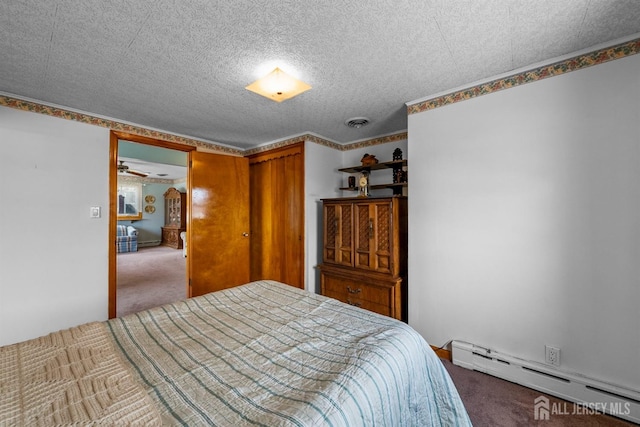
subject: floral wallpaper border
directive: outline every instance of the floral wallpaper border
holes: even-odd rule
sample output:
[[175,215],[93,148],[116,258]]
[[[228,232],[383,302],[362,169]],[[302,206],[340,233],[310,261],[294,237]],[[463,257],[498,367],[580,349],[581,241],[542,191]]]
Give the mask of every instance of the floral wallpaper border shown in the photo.
[[186,182],[186,177],[174,180],[172,179],[157,178],[151,177],[145,177],[129,176],[121,174],[118,174],[118,181],[123,182],[140,182],[144,184],[150,183],[159,184],[169,184],[174,185],[179,183]]
[[245,155],[251,155],[290,145],[302,141],[308,141],[340,151],[345,151],[382,144],[400,141],[408,139],[408,135],[406,131],[404,131],[390,135],[344,144],[337,143],[312,134],[306,134],[258,147],[245,151]]
[[95,117],[88,114],[70,111],[62,108],[45,105],[30,101],[23,100],[4,95],[0,95],[0,106],[4,106],[20,110],[27,111],[78,122],[138,135],[195,147],[236,155],[242,155],[244,151],[237,149],[218,145],[194,139],[123,123],[107,119]]
[[521,85],[560,75],[640,53],[640,38],[568,59],[503,78],[495,80],[441,96],[409,105],[407,109],[408,115],[419,113],[447,105]]
[[304,140],[309,141],[342,151],[406,139],[408,135],[404,132],[394,135],[376,138],[343,145],[312,134],[307,134],[290,138],[271,144],[246,150],[242,150],[218,145],[211,143],[136,126],[98,117],[83,113],[75,112],[61,108],[37,103],[0,94],[0,106],[36,113],[92,125],[143,136],[214,151],[229,154],[246,156],[293,144]]
[[396,142],[406,140],[408,139],[408,135],[407,131],[403,131],[398,133],[381,137],[365,140],[355,142],[344,145],[341,149],[342,151],[346,151],[354,149],[363,148],[383,144]]

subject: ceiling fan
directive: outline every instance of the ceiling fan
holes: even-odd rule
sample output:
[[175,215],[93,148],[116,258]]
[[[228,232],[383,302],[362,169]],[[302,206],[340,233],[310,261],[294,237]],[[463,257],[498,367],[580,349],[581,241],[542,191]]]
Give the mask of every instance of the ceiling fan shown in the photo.
[[116,166],[119,173],[126,173],[137,176],[141,177],[145,177],[149,175],[148,174],[143,172],[136,171],[129,168],[129,166],[125,165],[124,166],[124,161],[120,160],[120,164]]

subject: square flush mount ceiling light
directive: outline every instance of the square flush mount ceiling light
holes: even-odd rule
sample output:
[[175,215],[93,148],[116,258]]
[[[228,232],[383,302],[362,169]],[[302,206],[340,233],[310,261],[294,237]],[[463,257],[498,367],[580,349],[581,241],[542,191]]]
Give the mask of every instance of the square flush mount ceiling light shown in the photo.
[[311,89],[311,86],[301,81],[296,79],[282,71],[281,69],[275,68],[272,72],[260,79],[247,86],[246,89],[256,93],[277,102],[281,102],[291,98]]

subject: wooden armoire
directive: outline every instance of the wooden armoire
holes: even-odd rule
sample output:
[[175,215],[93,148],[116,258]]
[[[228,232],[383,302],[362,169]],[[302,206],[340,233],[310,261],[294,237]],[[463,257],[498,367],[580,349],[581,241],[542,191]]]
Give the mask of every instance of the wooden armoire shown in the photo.
[[175,249],[183,249],[183,243],[179,233],[186,231],[186,193],[181,192],[174,187],[170,187],[164,194],[165,211],[164,212],[165,217],[162,229],[161,245],[169,246]]
[[401,320],[407,321],[407,198],[400,196],[378,198],[366,197],[323,199],[323,262],[320,266],[322,294],[350,304]]

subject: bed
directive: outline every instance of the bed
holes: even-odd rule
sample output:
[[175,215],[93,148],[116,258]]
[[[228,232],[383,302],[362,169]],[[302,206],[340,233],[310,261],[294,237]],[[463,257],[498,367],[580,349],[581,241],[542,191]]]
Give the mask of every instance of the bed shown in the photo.
[[0,425],[177,425],[350,426],[471,425],[460,398],[442,364],[419,334],[402,322],[273,281],[259,281],[103,322],[94,322],[21,343],[0,347]]

